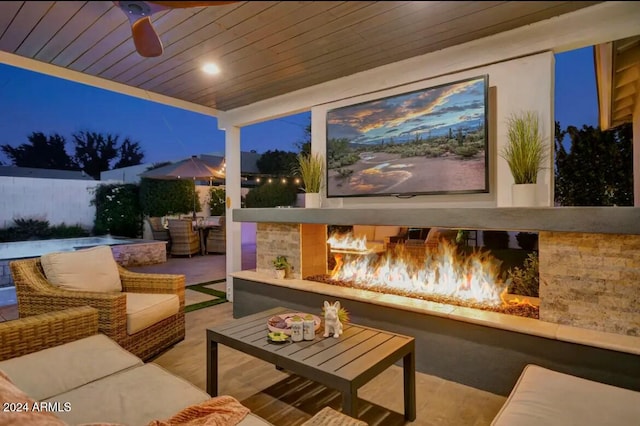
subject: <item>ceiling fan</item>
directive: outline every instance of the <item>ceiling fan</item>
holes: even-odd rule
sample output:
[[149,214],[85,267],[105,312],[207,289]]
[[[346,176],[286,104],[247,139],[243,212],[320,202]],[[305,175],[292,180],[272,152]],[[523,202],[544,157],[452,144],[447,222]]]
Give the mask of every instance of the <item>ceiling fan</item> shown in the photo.
[[234,3],[237,1],[113,1],[127,16],[131,25],[132,36],[137,52],[144,57],[155,57],[160,56],[163,52],[163,45],[151,22],[151,15],[161,11],[176,8],[188,8],[197,7],[216,6]]

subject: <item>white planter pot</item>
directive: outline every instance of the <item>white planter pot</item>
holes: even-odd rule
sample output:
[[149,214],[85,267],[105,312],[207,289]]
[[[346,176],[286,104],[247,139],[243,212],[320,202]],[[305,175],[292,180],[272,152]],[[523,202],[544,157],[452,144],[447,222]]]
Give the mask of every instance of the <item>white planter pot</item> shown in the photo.
[[275,272],[275,278],[280,279],[284,279],[286,274],[286,270],[284,269],[276,269]]
[[320,193],[306,193],[305,196],[305,208],[320,208],[321,206],[321,197]]
[[538,206],[538,199],[537,194],[538,188],[537,184],[513,184],[512,187],[512,207],[534,207]]

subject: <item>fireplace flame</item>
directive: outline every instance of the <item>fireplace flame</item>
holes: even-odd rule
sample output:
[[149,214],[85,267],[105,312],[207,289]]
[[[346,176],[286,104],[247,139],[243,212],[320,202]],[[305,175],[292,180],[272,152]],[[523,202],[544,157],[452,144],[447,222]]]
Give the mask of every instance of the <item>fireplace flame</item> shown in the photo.
[[355,237],[352,233],[342,234],[336,233],[331,235],[327,242],[331,247],[332,250],[336,249],[340,250],[363,251],[367,251],[367,241],[366,236],[359,237]]
[[[441,240],[435,249],[425,249],[424,257],[411,255],[405,246],[398,244],[395,250],[386,252],[381,256],[365,253],[360,254],[354,253],[340,255],[336,267],[331,273],[330,280],[353,282],[361,288],[384,288],[394,290],[395,293],[413,293],[419,296],[428,296],[433,295],[478,303],[489,306],[499,306],[505,303],[504,295],[509,285],[499,280],[500,264],[490,253],[477,250],[464,256],[460,256],[455,245],[445,240]],[[356,247],[363,247],[366,251],[366,238],[363,245],[350,246],[357,240],[360,245],[362,240],[354,239],[350,233],[343,235],[334,235],[327,241],[333,249],[339,248],[352,250]]]

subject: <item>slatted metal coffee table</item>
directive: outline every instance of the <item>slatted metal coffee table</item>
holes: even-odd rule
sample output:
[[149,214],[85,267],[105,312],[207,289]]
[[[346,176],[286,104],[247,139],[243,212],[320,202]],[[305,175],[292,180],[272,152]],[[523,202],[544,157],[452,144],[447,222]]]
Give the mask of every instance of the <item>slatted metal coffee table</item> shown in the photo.
[[399,360],[403,359],[404,405],[404,418],[413,422],[416,416],[415,373],[415,338],[350,323],[345,326],[343,334],[338,338],[322,338],[322,326],[313,341],[292,342],[284,344],[272,344],[267,341],[267,320],[273,316],[297,311],[290,309],[279,307],[241,318],[207,330],[207,392],[214,397],[218,395],[218,344],[222,344],[268,362],[293,373],[317,382],[327,387],[335,389],[342,393],[342,412],[357,418],[357,391],[363,385]]

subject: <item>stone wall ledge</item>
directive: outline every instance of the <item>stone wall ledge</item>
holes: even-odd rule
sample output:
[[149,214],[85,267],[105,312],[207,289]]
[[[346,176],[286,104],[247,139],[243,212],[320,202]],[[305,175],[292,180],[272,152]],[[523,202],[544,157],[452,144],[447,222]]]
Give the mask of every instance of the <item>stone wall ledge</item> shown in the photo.
[[617,334],[552,323],[534,319],[469,308],[438,303],[394,295],[384,295],[380,293],[359,289],[335,286],[318,282],[299,279],[277,279],[266,274],[257,272],[253,270],[245,270],[231,273],[231,277],[253,281],[262,282],[267,284],[323,294],[334,298],[356,300],[361,302],[381,305],[430,315],[443,317],[465,322],[551,339],[633,354],[640,355],[640,337]]

